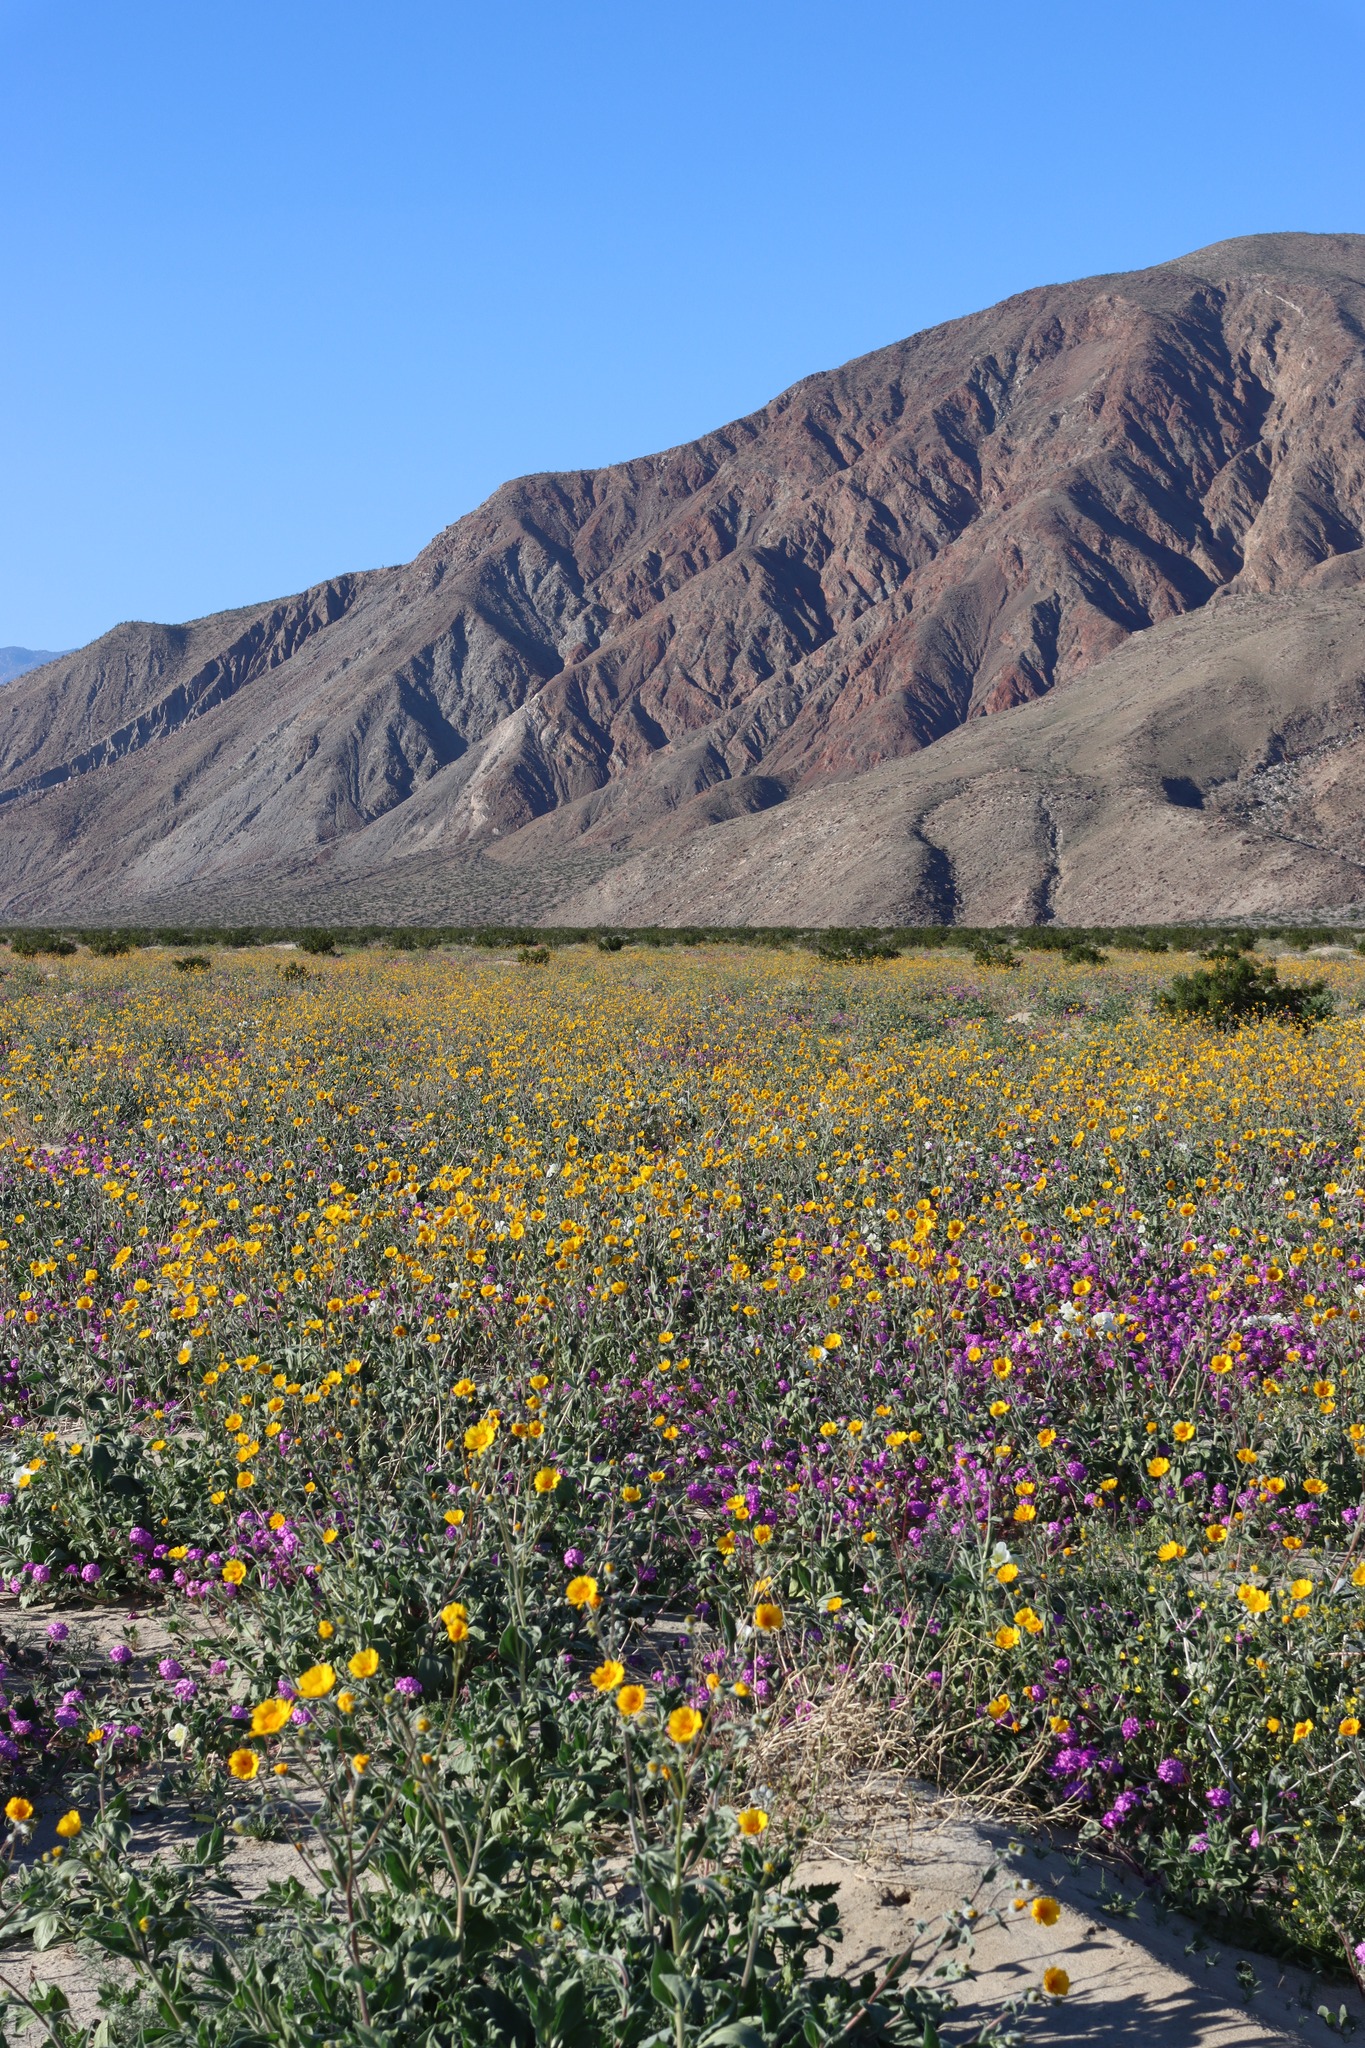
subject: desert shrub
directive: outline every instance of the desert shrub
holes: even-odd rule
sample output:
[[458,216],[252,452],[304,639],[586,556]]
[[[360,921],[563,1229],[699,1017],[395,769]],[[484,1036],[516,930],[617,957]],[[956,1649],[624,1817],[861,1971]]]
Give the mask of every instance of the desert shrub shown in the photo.
[[175,957],[172,964],[178,971],[188,973],[207,971],[211,965],[209,957],[198,952]]
[[1226,931],[1211,935],[1200,951],[1200,957],[1210,960],[1231,960],[1255,951],[1256,934],[1239,931]]
[[546,964],[550,957],[549,947],[543,945],[523,946],[518,950],[517,958],[520,964],[529,966]]
[[899,948],[889,934],[873,930],[830,930],[821,934],[816,942],[815,951],[822,959],[849,964],[864,964],[880,960],[890,960],[899,957]]
[[1018,966],[1018,957],[1008,943],[988,935],[983,935],[975,941],[971,949],[973,959],[978,966],[991,968],[1012,969]]
[[1353,934],[1338,928],[1318,926],[1271,927],[1264,930],[1264,936],[1277,942],[1296,952],[1303,952],[1313,946],[1337,943],[1349,944]]
[[299,949],[313,956],[325,957],[333,955],[336,949],[336,936],[332,931],[325,929],[310,929],[299,934],[297,940]]
[[1274,964],[1259,966],[1243,955],[1229,951],[1212,957],[1213,964],[1206,970],[1176,976],[1168,988],[1157,993],[1156,1005],[1168,1015],[1207,1022],[1223,1029],[1269,1016],[1307,1028],[1333,1014],[1332,1000],[1321,980],[1310,983],[1280,983]]
[[1099,965],[1106,961],[1107,955],[1097,946],[1086,940],[1077,939],[1072,941],[1064,948],[1063,959],[1068,965]]
[[619,952],[625,945],[625,940],[619,933],[609,932],[599,935],[596,942],[599,950],[609,953]]
[[130,949],[130,939],[123,934],[115,932],[89,934],[86,943],[91,953],[100,957],[114,957],[126,954]]
[[298,960],[292,960],[285,963],[279,971],[281,980],[287,984],[304,982],[310,979],[307,969]]
[[30,958],[45,954],[64,957],[74,954],[76,950],[74,942],[55,934],[44,932],[20,932],[11,938],[11,949],[17,956]]

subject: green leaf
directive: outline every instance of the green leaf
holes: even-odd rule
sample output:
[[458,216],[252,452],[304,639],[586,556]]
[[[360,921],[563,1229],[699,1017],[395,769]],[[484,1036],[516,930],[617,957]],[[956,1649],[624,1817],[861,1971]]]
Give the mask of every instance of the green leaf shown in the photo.
[[34,1948],[41,1951],[49,1947],[59,1938],[62,1931],[62,1922],[60,1916],[54,1912],[41,1914],[32,1926],[32,1939]]
[[40,2012],[46,2014],[58,2014],[68,2011],[70,2007],[68,1998],[58,1985],[35,1979],[30,1989],[29,1996],[34,2007]]
[[668,1951],[661,1948],[656,1950],[650,1974],[650,1990],[656,2001],[666,2009],[676,2010],[683,2004],[685,1993],[683,1983],[677,1972],[673,1957]]

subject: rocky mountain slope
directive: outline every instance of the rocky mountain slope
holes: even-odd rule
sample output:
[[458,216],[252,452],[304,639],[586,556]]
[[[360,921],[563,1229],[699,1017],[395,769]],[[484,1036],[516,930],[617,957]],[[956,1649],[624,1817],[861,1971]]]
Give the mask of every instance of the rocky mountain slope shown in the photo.
[[131,624],[9,686],[0,700],[0,915],[15,917],[252,916],[850,921],[986,914],[1098,920],[1258,909],[1322,914],[1365,897],[1350,797],[1365,663],[1365,603],[1353,578],[1365,525],[1365,236],[1273,235],[1220,245],[1152,270],[1041,288],[802,382],[761,411],[677,450],[603,470],[531,477],[506,486],[404,567],[341,577],[299,596],[172,628]]

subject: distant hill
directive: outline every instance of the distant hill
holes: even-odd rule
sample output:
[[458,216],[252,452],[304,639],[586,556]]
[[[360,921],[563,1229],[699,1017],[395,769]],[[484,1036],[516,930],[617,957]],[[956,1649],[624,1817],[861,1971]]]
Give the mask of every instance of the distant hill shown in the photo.
[[127,624],[5,689],[0,705],[0,914],[9,918],[877,922],[920,916],[960,920],[1365,915],[1365,236],[1277,234],[1224,243],[1152,269],[1042,287],[803,381],[759,411],[685,446],[601,470],[534,476],[506,485],[405,566],[340,576],[300,595],[177,626]]
[[34,669],[60,657],[59,652],[30,649],[16,646],[0,647],[0,685],[10,682]]

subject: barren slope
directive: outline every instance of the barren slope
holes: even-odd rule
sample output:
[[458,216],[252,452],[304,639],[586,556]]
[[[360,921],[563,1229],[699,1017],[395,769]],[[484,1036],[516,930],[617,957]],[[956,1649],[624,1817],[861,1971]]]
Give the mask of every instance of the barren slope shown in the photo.
[[[1081,680],[1127,675],[1107,660],[1133,633],[1201,610],[1215,593],[1292,594],[1365,535],[1365,237],[1279,235],[1222,245],[1154,270],[1040,289],[802,382],[762,411],[687,446],[611,469],[521,479],[446,531],[408,567],[343,577],[295,598],[173,628],[131,625],[6,687],[0,703],[0,912],[12,917],[261,914],[523,917],[633,889],[699,917],[729,877],[722,847],[797,845],[808,820],[915,789],[945,746],[1004,775],[1019,706],[1044,697],[1059,736]],[[810,916],[850,895],[816,838],[796,904],[754,883],[748,916]],[[1080,869],[1042,884],[1001,878],[1040,915],[1099,917]],[[941,914],[968,915],[967,861],[910,892]],[[1144,689],[1177,688],[1187,643],[1167,630],[1154,633]],[[1166,801],[1167,829],[1214,858],[1215,818]],[[1291,886],[1265,833],[1236,842],[1273,893]],[[1192,712],[1179,773],[1198,781],[1219,747]],[[864,879],[852,889],[869,914],[901,914]],[[1240,617],[1222,597],[1207,615],[1216,634]],[[1358,633],[1359,611],[1343,597],[1339,632]],[[596,881],[630,856],[632,880]],[[660,833],[679,850],[638,855]],[[1316,869],[1290,861],[1293,892]]]
[[[643,848],[594,885],[566,897],[553,915],[556,923],[834,923],[1115,923],[1213,918],[1365,915],[1365,584],[1354,588],[1221,597],[1205,610],[1134,637],[1067,689],[1001,719],[973,723],[913,757],[804,793],[778,809]],[[538,827],[508,851],[528,858]]]

